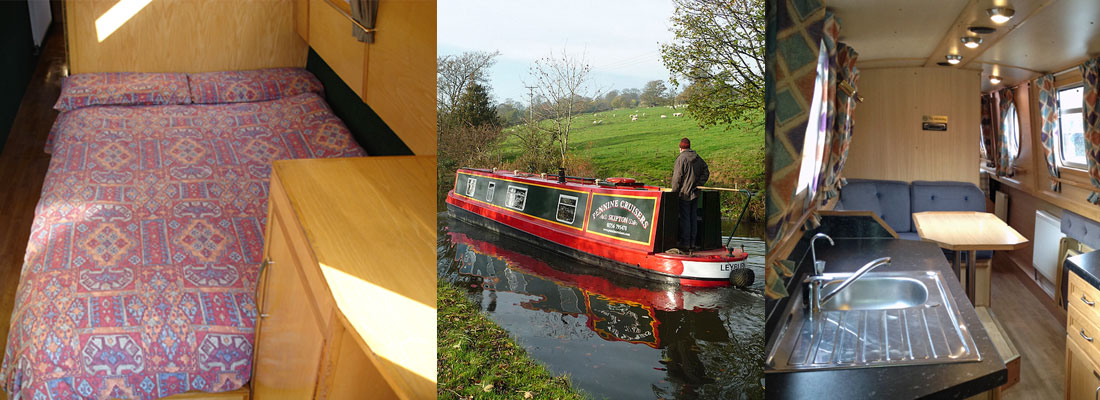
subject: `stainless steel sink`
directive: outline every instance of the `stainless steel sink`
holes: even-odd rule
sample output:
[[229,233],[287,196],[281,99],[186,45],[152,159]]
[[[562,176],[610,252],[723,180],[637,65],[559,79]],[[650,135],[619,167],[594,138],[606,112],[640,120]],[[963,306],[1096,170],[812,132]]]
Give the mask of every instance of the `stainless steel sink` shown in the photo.
[[[829,301],[821,305],[822,311],[882,310],[912,308],[926,303],[928,299],[928,287],[919,280],[902,276],[877,276],[869,274],[855,281]],[[822,286],[823,293],[831,293],[844,278],[835,279],[828,275],[824,275],[825,282]]]
[[[905,272],[871,272],[858,279],[832,299],[821,305],[822,312],[814,315],[804,306],[801,292],[793,294],[787,313],[771,339],[773,344],[766,360],[769,369],[776,371],[790,371],[891,366],[979,361],[981,357],[967,326],[963,323],[954,299],[949,294],[939,273],[928,271],[909,271]],[[829,293],[832,287],[852,274],[824,274],[823,293]]]

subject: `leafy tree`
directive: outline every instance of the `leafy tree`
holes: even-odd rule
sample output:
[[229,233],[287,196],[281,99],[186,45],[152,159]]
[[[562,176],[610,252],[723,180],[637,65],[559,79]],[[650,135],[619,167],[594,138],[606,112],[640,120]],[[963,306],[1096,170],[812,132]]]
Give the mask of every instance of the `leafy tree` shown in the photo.
[[642,104],[649,106],[663,105],[665,102],[665,95],[667,88],[663,80],[655,80],[647,82],[642,90],[641,99]]
[[499,119],[504,126],[512,126],[522,123],[526,116],[526,106],[519,102],[511,99],[507,99],[496,106],[496,111]]
[[678,87],[681,81],[689,84],[690,90],[686,90],[687,110],[703,126],[731,123],[736,120],[749,121],[763,109],[764,95],[764,53],[765,21],[763,0],[674,0],[676,11],[671,19],[675,40],[661,46],[663,62],[672,73],[671,82]]
[[453,123],[471,127],[477,127],[485,125],[491,126],[499,128],[502,125],[497,115],[496,109],[491,103],[489,94],[485,87],[475,81],[466,86],[466,89],[460,97],[451,114]]
[[437,107],[442,115],[454,109],[463,93],[469,84],[473,83],[488,84],[484,73],[496,62],[495,58],[501,53],[497,51],[492,52],[474,51],[457,55],[437,56]]

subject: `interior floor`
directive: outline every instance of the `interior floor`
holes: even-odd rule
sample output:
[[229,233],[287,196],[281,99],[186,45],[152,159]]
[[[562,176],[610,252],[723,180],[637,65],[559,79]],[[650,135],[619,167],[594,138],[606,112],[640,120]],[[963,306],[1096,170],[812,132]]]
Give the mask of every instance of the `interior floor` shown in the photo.
[[[50,29],[43,44],[39,60],[27,89],[0,157],[0,244],[0,322],[0,354],[6,346],[10,319],[36,206],[51,157],[42,150],[57,113],[52,107],[59,97],[61,81],[67,69],[64,48],[64,39],[61,29],[55,24]],[[6,397],[0,391],[0,398]]]
[[1002,393],[1004,399],[1062,399],[1065,384],[1065,352],[1066,332],[1065,313],[1007,256],[997,253],[994,258],[991,281],[991,308],[1021,355],[1020,381]]

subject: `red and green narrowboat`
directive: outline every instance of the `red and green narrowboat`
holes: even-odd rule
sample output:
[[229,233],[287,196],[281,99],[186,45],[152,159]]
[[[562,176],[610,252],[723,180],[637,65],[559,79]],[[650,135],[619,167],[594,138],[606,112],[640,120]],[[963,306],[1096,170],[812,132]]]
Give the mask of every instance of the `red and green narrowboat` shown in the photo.
[[447,194],[448,209],[455,218],[518,238],[589,263],[615,269],[623,273],[661,281],[671,281],[690,286],[725,286],[730,284],[731,272],[745,270],[746,252],[722,246],[718,192],[704,190],[701,195],[698,249],[687,254],[679,251],[668,252],[677,245],[678,205],[676,194],[660,187],[645,185],[626,178],[613,178],[602,180],[547,174],[533,174],[511,171],[460,168],[456,173],[455,187]]

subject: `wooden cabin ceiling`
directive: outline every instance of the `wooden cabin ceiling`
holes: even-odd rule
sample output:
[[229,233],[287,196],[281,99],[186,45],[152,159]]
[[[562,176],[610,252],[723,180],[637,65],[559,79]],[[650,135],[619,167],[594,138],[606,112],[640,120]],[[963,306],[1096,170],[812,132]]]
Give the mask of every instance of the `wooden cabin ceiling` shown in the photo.
[[[947,67],[982,70],[982,91],[1020,83],[1046,72],[1057,72],[1100,53],[1100,0],[931,0],[927,1],[885,0],[870,2],[862,0],[829,0],[827,4],[836,14],[841,23],[841,40],[852,46],[860,55],[858,65],[862,68],[920,66],[942,68],[936,64],[945,60],[945,54],[959,54],[964,58],[958,65]],[[1007,6],[1015,9],[1015,16],[1004,24],[995,24],[989,19],[986,9]],[[984,42],[976,49],[965,48],[959,39],[965,36],[980,36]],[[975,35],[966,31],[969,26],[984,26],[996,28],[996,33]],[[989,84],[988,77],[994,74],[1001,76],[1002,82],[998,85]]]

